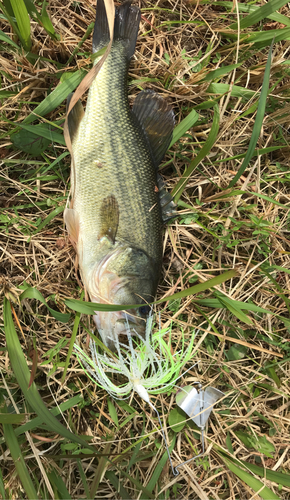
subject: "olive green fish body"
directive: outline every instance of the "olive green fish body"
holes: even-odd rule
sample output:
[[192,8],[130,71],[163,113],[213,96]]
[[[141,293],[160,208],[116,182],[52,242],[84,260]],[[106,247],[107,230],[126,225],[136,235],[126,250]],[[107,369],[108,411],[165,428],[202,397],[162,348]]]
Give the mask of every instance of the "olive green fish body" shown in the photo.
[[85,115],[80,124],[76,139],[73,144],[74,160],[75,164],[74,209],[79,213],[81,222],[81,232],[86,241],[83,256],[86,264],[99,258],[99,235],[101,231],[101,221],[98,216],[104,197],[114,196],[118,202],[119,220],[116,241],[127,243],[146,252],[158,271],[160,267],[162,251],[161,231],[162,225],[159,197],[156,191],[156,172],[144,135],[136,123],[128,104],[126,80],[128,63],[122,52],[122,47],[117,44],[112,47],[111,52],[90,88]]
[[[90,88],[85,113],[80,102],[75,105],[68,118],[69,129],[73,148],[74,164],[71,175],[71,196],[70,207],[65,210],[65,222],[76,247],[82,279],[92,301],[117,304],[140,304],[141,308],[127,312],[97,312],[94,318],[103,341],[112,348],[119,335],[127,330],[125,323],[129,320],[136,333],[143,334],[149,308],[142,306],[154,299],[161,269],[162,255],[162,230],[164,207],[173,206],[165,191],[163,181],[157,173],[157,168],[170,142],[174,121],[172,110],[158,95],[149,91],[141,92],[136,99],[132,111],[129,106],[127,92],[127,75],[130,58],[134,52],[140,17],[140,10],[126,2],[116,12],[114,38],[111,50]],[[108,30],[103,0],[98,0],[96,22],[93,44],[95,53],[108,43]],[[165,219],[169,212],[165,210]]]

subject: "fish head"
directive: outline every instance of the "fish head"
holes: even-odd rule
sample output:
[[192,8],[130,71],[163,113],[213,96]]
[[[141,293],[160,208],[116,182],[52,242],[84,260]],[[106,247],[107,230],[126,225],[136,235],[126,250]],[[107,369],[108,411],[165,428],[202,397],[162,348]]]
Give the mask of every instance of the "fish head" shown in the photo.
[[112,349],[120,336],[127,335],[129,330],[131,335],[137,334],[143,337],[145,336],[146,326],[147,319],[151,309],[148,303],[154,299],[159,276],[158,270],[148,255],[141,250],[124,245],[121,245],[110,252],[95,266],[90,278],[88,289],[92,302],[125,305],[131,305],[140,304],[140,308],[131,308],[127,310],[119,311],[96,311],[94,319],[99,332],[105,344]]

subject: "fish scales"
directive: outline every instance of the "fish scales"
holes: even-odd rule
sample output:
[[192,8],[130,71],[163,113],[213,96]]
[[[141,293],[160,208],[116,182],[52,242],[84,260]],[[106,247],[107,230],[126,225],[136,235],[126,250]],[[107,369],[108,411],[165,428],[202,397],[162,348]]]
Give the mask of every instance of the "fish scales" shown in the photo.
[[[73,145],[77,187],[74,199],[74,207],[82,214],[84,222],[84,230],[90,234],[93,230],[97,235],[100,222],[96,216],[99,211],[105,193],[114,195],[119,202],[120,211],[118,233],[118,239],[128,241],[147,252],[154,259],[160,259],[161,249],[161,217],[159,200],[156,191],[156,174],[148,148],[143,137],[134,122],[132,113],[129,107],[125,83],[128,63],[125,57],[120,58],[120,50],[118,46],[113,46],[111,52],[90,89],[84,118],[80,124],[78,135]],[[96,249],[93,245],[89,250],[93,254]]]
[[[69,206],[64,213],[66,225],[77,252],[81,276],[91,300],[95,302],[126,305],[140,304],[140,308],[114,312],[96,312],[94,320],[104,343],[113,350],[120,335],[126,334],[129,328],[140,336],[145,334],[146,321],[150,308],[147,304],[154,299],[160,274],[162,261],[162,225],[171,215],[173,203],[169,194],[165,192],[164,183],[156,170],[171,140],[174,123],[174,116],[170,106],[157,94],[151,91],[142,91],[137,97],[131,111],[128,101],[127,88],[127,77],[129,62],[134,52],[140,18],[140,9],[126,1],[116,11],[113,41],[111,51],[90,87],[85,112],[79,100],[68,116],[68,125],[74,157],[71,179],[71,197]],[[98,0],[93,43],[93,49],[96,53],[110,42],[104,0]]]

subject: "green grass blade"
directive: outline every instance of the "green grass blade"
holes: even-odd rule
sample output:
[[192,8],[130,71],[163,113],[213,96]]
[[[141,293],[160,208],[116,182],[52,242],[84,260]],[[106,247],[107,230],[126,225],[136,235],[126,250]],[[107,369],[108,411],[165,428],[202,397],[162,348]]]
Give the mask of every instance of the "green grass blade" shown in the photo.
[[184,298],[190,295],[196,294],[218,285],[236,276],[237,272],[235,270],[231,270],[204,282],[179,292],[160,300],[155,302],[157,304],[162,303],[169,300],[175,300],[179,298]]
[[255,474],[270,481],[280,484],[289,488],[290,486],[290,475],[285,473],[282,473],[270,470],[247,462],[242,460],[239,461],[243,464],[250,470]]
[[252,90],[246,89],[242,87],[235,85],[232,86],[232,88],[229,84],[221,83],[211,83],[207,89],[207,93],[214,94],[223,95],[230,91],[231,89],[231,96],[233,97],[249,99],[255,95],[259,96],[259,92],[256,92]]
[[28,51],[31,49],[32,43],[30,33],[31,30],[30,25],[30,19],[25,5],[24,0],[10,0],[11,5],[16,19],[17,25],[19,32],[20,40],[25,50]]
[[[77,312],[75,318],[73,330],[70,341],[68,352],[65,363],[64,370],[61,380],[62,384],[64,382],[69,364],[71,359],[72,351],[73,353],[73,348],[75,341],[77,333],[80,320],[80,314],[81,313]],[[82,292],[82,296],[84,295],[84,292]]]
[[[20,436],[26,432],[38,428],[47,428],[43,424],[43,420],[39,417],[35,417],[26,423],[22,425],[17,427],[14,431],[16,436]],[[52,415],[56,416],[61,414],[61,412],[64,412],[83,401],[83,397],[80,395],[78,395],[61,404],[57,407],[50,409]],[[4,438],[0,438],[0,444],[4,444]]]
[[234,452],[231,440],[230,433],[228,432],[227,431],[226,444],[229,451],[233,456]]
[[282,384],[280,378],[279,378],[275,369],[271,364],[271,363],[267,361],[265,364],[264,370],[267,374],[276,384],[278,388],[280,388]]
[[[251,43],[255,45],[254,49],[265,47],[271,45],[271,43],[275,38],[275,43],[281,41],[285,41],[289,40],[290,36],[290,28],[289,27],[285,28],[274,29],[269,31],[252,31],[245,33],[240,36],[240,46]],[[230,38],[233,40],[232,46],[236,46],[235,45],[239,36],[236,33],[223,31],[225,32],[222,32],[223,36]]]
[[[255,193],[255,196],[271,203],[280,207],[285,210],[289,210],[290,209],[290,205],[285,203],[283,204],[270,197],[265,195],[261,193]],[[243,192],[242,190],[241,194],[247,194],[252,196],[252,193],[251,193],[247,191]]]
[[4,438],[9,449],[12,457],[20,480],[27,495],[29,499],[33,500],[38,498],[37,494],[31,479],[19,446],[13,427],[9,424],[5,424],[3,427]]
[[281,396],[289,398],[289,396],[282,391],[277,389],[273,386],[270,386],[272,385],[266,383],[262,383],[257,381],[257,386],[261,387],[268,390],[273,393]]
[[271,489],[266,486],[260,481],[247,472],[243,470],[236,465],[230,460],[226,458],[222,455],[220,455],[223,459],[226,464],[231,471],[251,488],[256,492],[259,492],[259,496],[266,500],[281,500]]
[[214,105],[219,101],[216,99],[210,99],[212,100],[202,102],[202,103],[195,106],[195,110],[204,110],[209,109],[214,107]]
[[[3,424],[3,432],[5,441],[7,446],[10,451],[13,460],[20,480],[26,493],[28,498],[32,500],[38,498],[37,494],[32,481],[24,460],[18,441],[13,428],[12,423],[8,424]],[[2,410],[10,416],[7,412],[7,408],[3,396],[1,396],[1,404]]]
[[0,40],[11,45],[18,50],[19,48],[19,46],[12,40],[11,39],[11,38],[4,33],[2,32],[4,31],[0,31]]
[[120,469],[119,471],[121,475],[125,476],[128,479],[136,486],[140,493],[142,491],[145,496],[144,495],[144,499],[155,499],[154,495],[148,489],[148,488],[143,486],[138,480],[134,478],[132,474],[131,475],[124,471],[125,470]]
[[84,447],[89,449],[95,453],[95,449],[89,446],[83,439],[78,436],[73,434],[60,423],[45,406],[39,394],[34,381],[29,388],[30,373],[22,351],[21,347],[14,325],[12,317],[10,302],[5,298],[4,301],[4,309],[3,313],[4,319],[4,325],[9,356],[13,372],[24,395],[29,404],[51,431],[58,433],[65,438],[82,445]]
[[[276,21],[287,26],[290,26],[290,20],[288,17],[277,12],[273,12],[273,13],[268,15],[267,18],[272,19],[270,20]],[[260,6],[256,5],[252,5],[248,3],[238,3],[238,9],[240,13],[243,12],[250,14],[255,12],[261,8]],[[219,1],[215,2],[215,5],[218,5],[224,7],[229,10],[230,10],[231,13],[236,11],[235,5],[233,6],[232,2],[226,0],[224,1]],[[209,3],[212,1],[210,0],[203,0],[203,3]]]
[[18,94],[16,93],[18,92],[2,91],[0,90],[0,98],[5,98],[12,97]]
[[[21,39],[21,35],[18,28],[12,7],[10,1],[11,0],[2,0],[2,4],[0,1],[0,7],[5,17],[9,22],[11,26],[14,33],[15,33],[19,40]],[[16,43],[17,47],[17,51],[21,50],[19,46]]]
[[169,147],[170,148],[192,127],[197,122],[198,118],[198,114],[194,109],[174,128],[172,140]]
[[[255,113],[259,103],[259,100],[258,100],[255,102],[250,106],[242,113],[236,118],[236,120],[240,120],[246,116],[251,115]],[[268,95],[272,93],[278,85],[279,84],[281,80],[278,80],[268,91]],[[283,77],[280,78],[283,79]]]
[[20,424],[25,421],[26,417],[26,415],[22,413],[21,414],[1,413],[0,414],[0,424]]
[[76,460],[79,472],[83,485],[85,494],[88,500],[90,498],[90,494],[88,485],[85,474],[83,469],[81,460],[79,459]]
[[34,18],[38,19],[38,12],[32,0],[24,0],[26,8],[29,14],[32,18]]
[[51,483],[56,489],[58,493],[58,498],[62,499],[63,500],[71,500],[71,497],[67,489],[65,484],[62,479],[59,473],[58,472],[57,474],[55,470],[53,470],[47,473],[48,477]]
[[94,311],[119,311],[121,310],[140,307],[140,305],[131,305],[125,306],[120,305],[92,303],[91,302],[81,301],[77,299],[65,299],[65,305],[71,309],[80,313],[89,315],[94,314]]
[[121,497],[124,500],[131,500],[131,498],[126,490],[122,485],[119,479],[115,474],[113,471],[107,471],[105,474],[105,476],[110,482]]
[[282,266],[273,265],[268,268],[267,269],[268,272],[274,270],[276,270],[287,273],[288,274],[290,274],[290,269],[288,269]]
[[[98,465],[91,485],[90,494],[90,498],[95,498],[96,493],[98,489],[99,485],[105,469],[109,464],[106,456],[101,456],[103,457],[100,457]],[[110,452],[111,447],[111,443],[107,443],[105,446],[103,453],[105,454],[109,454]]]
[[85,74],[84,70],[79,70],[71,74],[52,91],[34,110],[34,111],[23,120],[23,124],[31,123],[32,121],[36,120],[38,116],[42,117],[56,109],[79,84],[82,80]]
[[39,19],[42,25],[46,31],[53,40],[60,40],[60,35],[55,32],[54,28],[46,9],[47,5],[48,5],[47,2],[43,1],[42,10],[41,9],[41,14],[39,17]]
[[20,300],[21,301],[26,298],[39,300],[41,302],[45,305],[50,312],[52,316],[56,319],[61,322],[66,323],[68,322],[70,318],[70,314],[65,313],[61,313],[49,307],[47,303],[42,295],[37,289],[33,287],[29,287],[21,294],[19,298]]
[[269,84],[271,64],[272,46],[271,47],[269,53],[264,75],[262,88],[254,126],[246,156],[245,157],[243,162],[237,173],[229,185],[229,188],[233,187],[247,168],[252,157],[260,134],[264,117]]
[[[83,401],[83,397],[79,394],[80,395],[75,396],[67,401],[62,403],[57,407],[53,408],[50,410],[52,414],[52,415],[56,416],[79,404],[79,403]],[[40,427],[43,421],[40,417],[35,417],[28,422],[18,427],[15,431],[16,436],[18,436],[26,432],[26,431],[30,431],[39,427]],[[1,445],[1,441],[0,439],[0,443]]]
[[26,7],[31,17],[35,20],[41,25],[53,40],[60,40],[60,35],[56,34],[53,26],[47,12],[46,8],[47,4],[45,0],[43,1],[41,10],[41,14],[40,15],[34,4],[32,0],[24,0],[25,2]]
[[[253,156],[257,156],[269,153],[270,152],[280,150],[284,148],[285,147],[289,147],[285,145],[286,146],[273,146],[266,148],[256,149],[253,155]],[[245,154],[238,154],[240,155],[236,155],[229,157],[217,160],[214,162],[212,163],[216,164],[237,159],[240,159],[245,157]],[[241,194],[245,194],[247,192],[241,191],[240,195]]]
[[[267,18],[282,7],[287,4],[287,0],[270,0],[265,4],[260,7],[256,10],[240,21],[240,29],[242,30],[248,27],[258,23],[264,19]],[[236,30],[238,29],[238,23],[235,23],[231,25],[230,24],[229,29]]]
[[[235,308],[239,309],[240,310],[247,310],[255,312],[262,313],[271,314],[271,311],[260,307],[255,305],[256,304],[249,304],[245,302],[237,301],[233,301],[232,299],[228,299],[229,302],[235,302]],[[226,306],[224,302],[223,302],[218,298],[209,298],[207,299],[200,299],[194,300],[194,302],[207,307],[214,308],[225,308]]]
[[130,415],[122,421],[123,422],[119,425],[119,429],[123,428],[124,426],[134,418],[134,414],[132,414]]
[[64,204],[63,206],[59,206],[54,209],[39,225],[34,233],[35,234],[39,233],[46,225],[50,223],[51,220],[64,211],[65,207]]
[[[217,300],[213,298],[203,299],[193,299],[194,303],[208,307],[213,308],[222,308],[226,307],[225,302],[226,302],[239,311],[246,310],[258,313],[273,314],[271,315],[275,316],[283,321],[288,328],[289,324],[289,320],[286,318],[277,314],[271,310],[268,310],[254,304],[246,303],[240,301],[236,301],[225,296],[220,296]],[[215,295],[219,296],[221,292],[215,291]],[[222,298],[222,301],[219,299]]]
[[283,289],[276,280],[272,277],[270,273],[268,273],[264,268],[263,270],[263,274],[265,274],[268,278],[274,285],[278,291],[280,296],[284,301],[288,310],[290,316],[290,304],[289,300],[283,292]]
[[[236,270],[230,270],[216,277],[199,284],[191,287],[182,291],[176,293],[163,299],[153,302],[153,304],[159,304],[168,301],[175,300],[179,298],[183,298],[195,294],[213,287],[218,285],[236,276]],[[81,313],[90,315],[95,313],[95,311],[119,311],[134,308],[139,308],[140,304],[121,306],[123,305],[114,305],[94,303],[82,301],[75,299],[66,299],[65,304],[71,309],[77,311]]]
[[[150,480],[149,481],[146,487],[146,489],[152,492],[159,478],[168,459],[168,456],[167,451],[165,451],[155,468]],[[173,435],[172,441],[169,447],[169,453],[171,453],[175,445],[176,439],[176,434]],[[146,496],[145,498],[144,494],[141,496],[141,500],[145,500]]]
[[[128,473],[133,464],[136,462],[142,443],[142,441],[139,441],[134,448],[134,449],[133,453],[131,457],[128,465],[126,471]],[[145,418],[143,413],[143,423],[142,430],[140,434],[141,435],[143,435],[145,430]],[[130,415],[134,417],[134,414]]]
[[27,125],[23,123],[24,124],[19,124],[18,126],[27,131],[30,132],[36,136],[45,138],[51,142],[54,142],[58,144],[65,145],[65,141],[63,135],[63,134],[54,131],[47,127],[49,126],[45,124],[29,125]]
[[209,72],[201,81],[211,81],[215,79],[219,78],[224,75],[226,75],[232,71],[236,68],[240,67],[243,63],[237,63],[239,64],[227,65],[229,66],[224,66],[215,70]]
[[285,41],[290,39],[290,28],[280,28],[282,29],[273,30],[262,32],[253,32],[248,35],[246,35],[244,39],[245,43],[254,43],[256,48],[262,48],[267,46],[271,44],[272,40],[275,39],[275,44],[281,41]]
[[86,30],[85,34],[84,35],[81,40],[73,51],[66,64],[68,66],[69,66],[74,57],[79,51],[81,47],[86,40],[90,35],[94,28],[94,24],[96,23],[91,23]]
[[217,103],[214,106],[214,114],[212,126],[207,139],[205,143],[197,155],[187,168],[184,174],[177,184],[173,190],[172,194],[174,198],[175,203],[178,201],[182,194],[182,193],[186,187],[188,181],[191,174],[200,162],[210,151],[215,142],[219,127],[219,109]]
[[117,428],[119,427],[118,414],[116,410],[116,408],[113,402],[109,397],[107,401],[109,414],[110,416]]
[[249,325],[253,324],[252,323],[252,320],[245,314],[239,309],[234,307],[232,303],[221,298],[220,300],[225,306],[225,308],[241,321]]
[[0,494],[2,498],[2,500],[6,500],[7,496],[6,498],[5,488],[3,478],[2,472],[0,467]]

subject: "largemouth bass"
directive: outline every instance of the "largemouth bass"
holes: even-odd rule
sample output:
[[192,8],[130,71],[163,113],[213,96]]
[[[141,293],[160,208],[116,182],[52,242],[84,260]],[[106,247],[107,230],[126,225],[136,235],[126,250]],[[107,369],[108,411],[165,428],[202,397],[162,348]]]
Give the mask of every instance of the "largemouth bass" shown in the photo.
[[[64,216],[66,225],[77,252],[81,277],[92,302],[127,305],[140,303],[140,308],[117,312],[96,312],[94,319],[103,342],[112,349],[120,334],[126,334],[128,326],[142,336],[145,332],[146,318],[151,308],[146,304],[154,299],[160,275],[162,259],[162,224],[173,215],[174,205],[170,195],[165,191],[164,184],[156,170],[170,143],[174,126],[174,116],[171,107],[157,94],[151,91],[143,91],[137,96],[132,111],[129,106],[127,92],[127,76],[130,59],[134,54],[140,19],[140,9],[127,1],[115,10],[114,37],[110,53],[90,88],[85,112],[79,100],[68,116],[68,125],[74,157],[74,166],[71,173],[71,196],[69,208],[65,210]],[[109,44],[109,29],[103,0],[98,0],[93,41],[93,53],[97,52]]]

